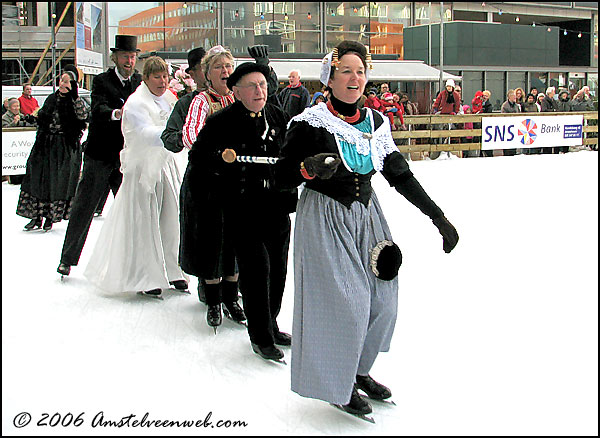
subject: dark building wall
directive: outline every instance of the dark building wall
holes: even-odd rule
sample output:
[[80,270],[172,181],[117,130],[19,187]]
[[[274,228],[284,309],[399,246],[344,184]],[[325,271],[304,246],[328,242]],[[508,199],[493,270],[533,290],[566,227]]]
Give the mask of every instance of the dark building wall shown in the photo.
[[[444,65],[497,66],[559,66],[559,27],[552,27],[551,32],[547,32],[547,26],[531,26],[485,23],[459,22],[444,23]],[[428,26],[419,26],[405,29],[404,33],[405,51],[404,59],[418,59],[427,62],[428,58]],[[431,64],[439,65],[439,50],[440,44],[439,25],[433,25],[431,29],[432,49],[432,57]]]

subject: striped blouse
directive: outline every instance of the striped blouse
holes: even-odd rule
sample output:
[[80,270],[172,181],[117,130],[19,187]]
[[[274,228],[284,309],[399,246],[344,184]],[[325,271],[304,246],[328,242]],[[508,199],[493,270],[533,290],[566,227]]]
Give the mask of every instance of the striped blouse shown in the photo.
[[190,105],[184,126],[182,135],[183,143],[186,148],[191,149],[197,138],[198,133],[205,123],[207,117],[213,113],[233,103],[235,99],[232,91],[225,95],[221,95],[215,91],[211,86],[207,91],[202,92],[195,96]]

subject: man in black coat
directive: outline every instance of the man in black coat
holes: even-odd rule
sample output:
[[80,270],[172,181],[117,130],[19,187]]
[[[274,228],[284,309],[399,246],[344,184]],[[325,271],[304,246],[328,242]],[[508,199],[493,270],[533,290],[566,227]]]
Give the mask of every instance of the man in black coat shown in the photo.
[[[276,319],[279,313],[285,284],[291,224],[289,214],[296,209],[297,191],[280,191],[275,189],[272,165],[266,164],[248,164],[230,159],[233,153],[244,156],[278,157],[282,146],[288,119],[278,106],[267,103],[269,67],[256,63],[242,63],[228,79],[227,85],[235,93],[236,102],[211,116],[207,120],[190,152],[189,162],[181,192],[181,213],[182,247],[180,254],[181,267],[186,271],[200,265],[199,275],[203,276],[202,260],[198,260],[199,250],[207,256],[205,263],[209,270],[214,258],[210,254],[218,253],[225,235],[231,238],[239,269],[240,285],[252,348],[260,357],[279,361],[284,355],[275,345],[291,346],[291,335],[280,332]],[[217,217],[222,218],[218,223],[208,218],[203,225],[194,220],[190,221],[187,212],[206,209],[207,204],[220,211]],[[212,278],[208,271],[204,278]]]
[[311,98],[309,92],[302,84],[300,80],[300,73],[298,70],[294,70],[289,73],[289,85],[280,92],[277,96],[281,107],[290,119],[304,111],[309,106]]
[[71,208],[70,218],[65,237],[58,272],[63,275],[69,275],[71,266],[77,265],[96,209],[103,198],[109,186],[115,196],[123,179],[120,170],[120,152],[123,148],[124,140],[121,130],[122,108],[125,102],[141,83],[143,77],[134,69],[137,56],[137,37],[128,35],[116,35],[111,57],[116,66],[94,78],[91,96],[91,117],[84,155],[84,163],[82,175]]

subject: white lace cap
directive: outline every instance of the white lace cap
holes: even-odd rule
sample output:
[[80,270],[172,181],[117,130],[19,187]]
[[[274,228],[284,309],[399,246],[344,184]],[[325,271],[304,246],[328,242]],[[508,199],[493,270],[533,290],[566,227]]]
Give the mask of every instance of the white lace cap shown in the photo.
[[[320,82],[327,86],[328,86],[328,82],[330,78],[331,68],[332,65],[333,51],[325,56],[322,61],[321,71],[320,76]],[[369,77],[369,73],[372,68],[372,65],[370,61],[370,56],[368,53],[367,58],[367,67],[365,71],[365,76],[368,82]]]
[[329,52],[323,59],[321,68],[320,81],[326,86],[328,86],[328,83],[331,71],[331,64],[332,60],[333,52]]

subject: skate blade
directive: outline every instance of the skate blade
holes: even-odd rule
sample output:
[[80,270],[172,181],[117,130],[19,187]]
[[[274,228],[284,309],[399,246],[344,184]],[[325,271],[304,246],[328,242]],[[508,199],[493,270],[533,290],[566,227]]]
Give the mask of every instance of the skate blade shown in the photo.
[[348,412],[340,405],[334,404],[330,404],[334,407],[349,415],[351,415],[364,421],[366,421],[370,423],[375,424],[375,420],[371,417],[364,414],[356,414]]
[[145,292],[141,291],[140,291],[136,293],[139,295],[140,295],[151,298],[157,300],[163,300],[163,297],[160,295],[146,294]]
[[224,308],[223,311],[224,316],[229,320],[239,325],[241,325],[247,328],[247,324],[246,320],[242,321],[238,321],[232,318],[230,312]]
[[186,289],[186,290],[179,289],[173,288],[175,289],[171,289],[177,292],[179,292],[183,294],[191,295],[191,292],[190,291]]

